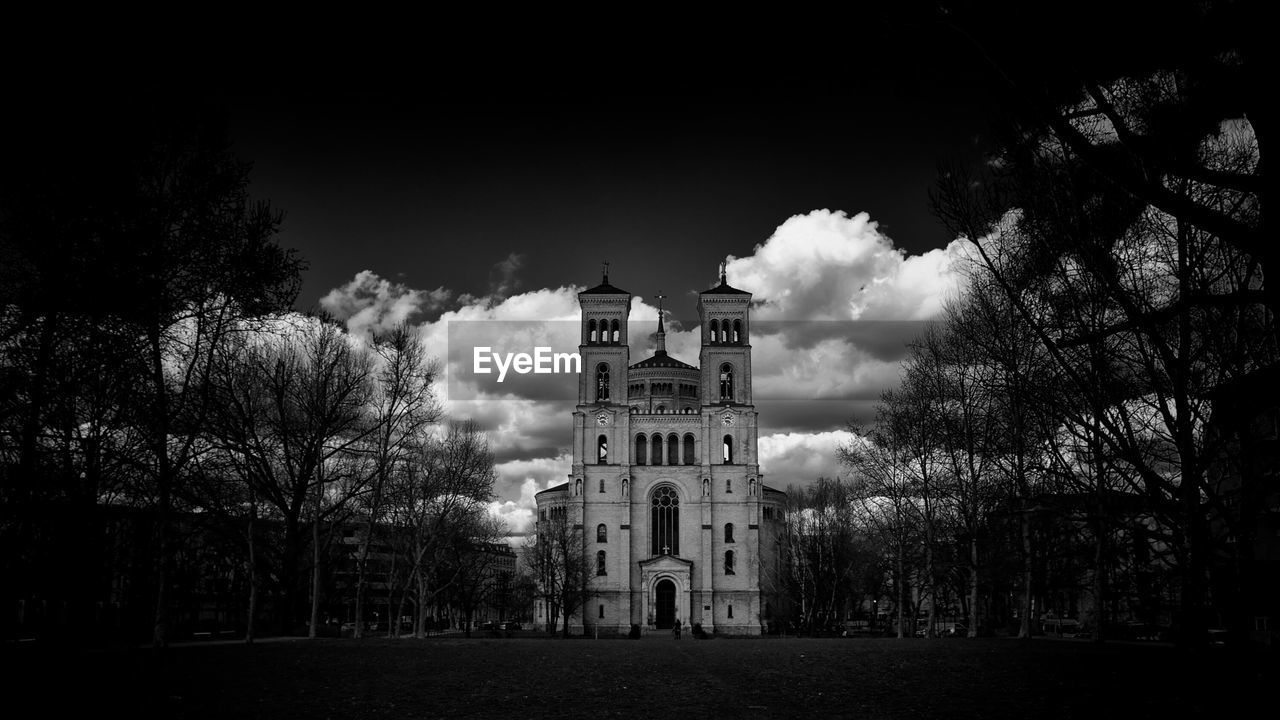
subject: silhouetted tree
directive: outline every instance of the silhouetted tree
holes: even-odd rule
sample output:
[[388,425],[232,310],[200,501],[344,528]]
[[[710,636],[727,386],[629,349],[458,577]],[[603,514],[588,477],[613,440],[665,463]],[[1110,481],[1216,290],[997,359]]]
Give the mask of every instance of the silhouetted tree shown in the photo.
[[[15,135],[25,146],[9,157],[0,194],[0,255],[3,259],[5,367],[25,366],[16,404],[4,408],[5,444],[13,459],[5,476],[5,501],[14,517],[36,509],[29,505],[60,494],[43,478],[79,476],[47,451],[49,430],[61,424],[50,412],[72,407],[73,388],[85,381],[97,387],[95,408],[82,407],[94,420],[71,454],[99,469],[106,463],[125,463],[136,481],[119,500],[153,509],[156,517],[154,642],[167,642],[173,506],[181,482],[199,451],[197,437],[208,408],[205,381],[214,347],[242,318],[287,308],[298,291],[299,260],[273,242],[282,215],[248,195],[249,166],[233,156],[223,126],[189,107],[143,104],[141,109],[67,107],[54,102],[55,118],[40,116]],[[99,368],[72,385],[58,380],[68,368]],[[97,502],[99,488],[81,487],[81,503]],[[33,539],[17,528],[20,546]],[[27,517],[48,517],[59,512],[33,512]],[[95,468],[87,477],[102,479]]]

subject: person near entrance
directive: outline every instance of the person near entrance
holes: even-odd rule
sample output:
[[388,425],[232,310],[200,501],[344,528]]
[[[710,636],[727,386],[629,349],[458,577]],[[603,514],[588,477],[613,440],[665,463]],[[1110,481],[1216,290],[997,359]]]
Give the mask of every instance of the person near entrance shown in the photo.
[[682,624],[679,618],[676,618],[673,625],[673,634],[675,639],[679,640],[681,636]]

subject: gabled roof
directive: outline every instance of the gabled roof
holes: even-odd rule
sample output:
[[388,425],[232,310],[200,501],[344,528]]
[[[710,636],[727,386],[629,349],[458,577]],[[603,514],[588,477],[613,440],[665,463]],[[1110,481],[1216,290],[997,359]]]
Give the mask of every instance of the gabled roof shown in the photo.
[[611,285],[606,278],[602,283],[592,288],[582,291],[579,295],[588,294],[624,294],[629,295],[630,293],[624,290],[618,288]]
[[699,295],[751,295],[750,292],[738,289],[731,286],[722,278],[721,283],[717,286],[708,290],[702,291]]
[[697,370],[697,368],[676,359],[668,354],[664,351],[657,351],[654,355],[634,364],[630,365],[630,369],[665,368],[671,368]]

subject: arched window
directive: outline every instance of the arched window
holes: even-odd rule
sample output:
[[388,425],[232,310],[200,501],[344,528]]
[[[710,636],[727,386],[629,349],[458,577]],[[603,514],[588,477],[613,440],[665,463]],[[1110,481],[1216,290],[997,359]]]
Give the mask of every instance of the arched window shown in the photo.
[[615,319],[611,323],[611,342],[615,344],[620,341],[620,326],[619,321]]
[[741,320],[733,320],[732,341],[735,344],[741,344],[742,340],[741,331]]
[[[724,543],[735,543],[734,534],[734,525],[731,523],[727,523],[724,528]],[[601,528],[604,528],[602,524]]]
[[712,320],[710,323],[710,342],[716,345],[719,341],[719,332],[720,324],[718,320]]
[[680,451],[680,442],[679,437],[673,433],[667,437],[667,464],[675,466],[680,464],[679,449]]
[[597,402],[601,402],[609,400],[610,375],[608,363],[599,363],[596,369],[596,381],[597,391],[596,396]]
[[[735,575],[735,556],[734,551],[730,550],[725,552],[724,559],[724,575]],[[603,556],[603,551],[598,555]]]
[[641,434],[636,436],[635,443],[635,454],[633,460],[636,465],[644,465],[647,463],[648,453],[647,439],[645,435]]
[[660,405],[656,406],[655,410],[657,414],[664,414],[665,412],[665,406],[663,405]]
[[605,493],[605,482],[604,478],[599,478],[599,493]]
[[656,466],[663,464],[663,458],[662,435],[654,433],[651,438],[651,464]]
[[605,613],[605,606],[599,603],[598,618],[603,619],[605,616],[604,611]]
[[602,434],[598,436],[597,445],[597,464],[608,464],[608,459],[607,436]]
[[606,552],[602,550],[597,552],[596,557],[596,576],[603,576],[607,575],[606,568]]
[[598,339],[597,330],[597,321],[593,319],[588,322],[589,336],[589,343],[596,343]]
[[683,462],[686,466],[695,464],[695,439],[693,434],[686,434],[683,439]]
[[662,485],[654,491],[651,501],[651,523],[652,555],[679,555],[679,497],[675,489],[667,485]]
[[732,365],[728,363],[723,363],[720,368],[720,399],[723,401],[733,401],[734,397],[733,378],[733,369]]
[[596,535],[597,533],[597,543],[607,543],[607,526],[602,523],[597,526]]
[[724,435],[722,442],[722,464],[733,464],[734,460],[733,455],[733,439],[731,435]]
[[731,478],[726,478],[725,483],[725,493],[732,493],[732,483]]

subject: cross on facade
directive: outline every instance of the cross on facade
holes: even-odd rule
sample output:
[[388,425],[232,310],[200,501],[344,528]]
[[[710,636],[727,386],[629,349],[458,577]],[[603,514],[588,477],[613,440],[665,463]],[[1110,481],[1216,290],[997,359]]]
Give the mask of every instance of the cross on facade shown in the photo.
[[669,555],[670,553],[670,546],[668,545],[664,545],[663,548],[663,554],[665,555]]

